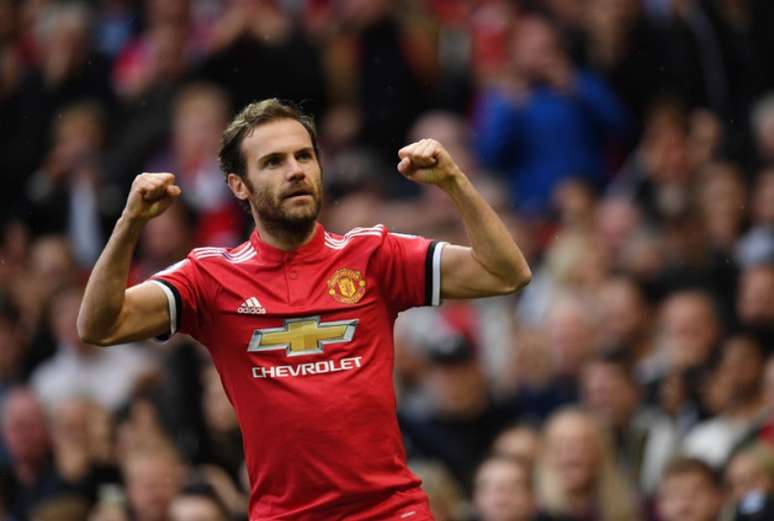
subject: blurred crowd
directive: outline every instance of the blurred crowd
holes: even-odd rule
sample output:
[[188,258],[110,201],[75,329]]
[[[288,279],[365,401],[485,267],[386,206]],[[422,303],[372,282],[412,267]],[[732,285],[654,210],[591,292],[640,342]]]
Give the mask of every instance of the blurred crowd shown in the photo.
[[774,2],[767,0],[0,0],[0,521],[244,521],[248,491],[236,418],[204,349],[186,337],[100,349],[81,343],[74,327],[84,283],[119,214],[133,177],[144,171],[172,171],[183,190],[182,201],[147,226],[131,270],[131,285],[172,264],[196,246],[233,246],[250,232],[250,219],[235,203],[216,164],[220,133],[236,109],[255,99],[273,96],[294,101],[317,118],[327,197],[321,220],[335,233],[380,222],[395,230],[466,244],[457,212],[440,191],[413,185],[395,172],[396,150],[415,138],[439,139],[506,222],[533,267],[533,282],[518,296],[442,305],[405,312],[396,324],[396,384],[400,422],[411,467],[424,481],[437,521],[762,521],[774,519],[774,64]]

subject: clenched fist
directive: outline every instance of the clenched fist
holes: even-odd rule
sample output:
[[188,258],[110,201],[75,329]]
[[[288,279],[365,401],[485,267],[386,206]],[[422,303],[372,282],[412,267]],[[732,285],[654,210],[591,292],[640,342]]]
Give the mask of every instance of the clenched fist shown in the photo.
[[449,154],[439,142],[433,139],[423,139],[399,149],[398,155],[400,160],[397,166],[399,172],[407,178],[420,183],[436,185],[441,187],[450,182],[461,173]]
[[134,178],[125,208],[124,213],[130,220],[139,221],[147,221],[163,213],[182,192],[179,186],[174,184],[175,178],[174,174],[168,173],[144,173]]

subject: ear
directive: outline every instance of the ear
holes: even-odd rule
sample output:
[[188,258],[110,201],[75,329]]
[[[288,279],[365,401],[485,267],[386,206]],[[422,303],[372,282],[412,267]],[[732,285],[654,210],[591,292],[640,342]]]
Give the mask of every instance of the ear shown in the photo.
[[249,199],[251,192],[248,185],[245,181],[244,178],[234,173],[229,173],[226,180],[229,187],[234,195],[240,200],[245,201]]

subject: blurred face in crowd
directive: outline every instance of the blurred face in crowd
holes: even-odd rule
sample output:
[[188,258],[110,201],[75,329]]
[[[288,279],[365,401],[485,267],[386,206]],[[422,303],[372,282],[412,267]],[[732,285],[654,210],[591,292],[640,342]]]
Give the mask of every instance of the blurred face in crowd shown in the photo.
[[756,224],[765,225],[774,225],[774,169],[768,169],[759,173],[753,195],[752,211],[753,209],[753,218]]
[[566,412],[554,417],[549,423],[546,433],[544,451],[544,459],[546,466],[546,470],[558,478],[561,487],[566,494],[570,495],[589,494],[593,490],[601,457],[599,433],[591,418],[580,413],[572,412]]
[[554,357],[557,369],[560,374],[571,375],[576,374],[590,355],[592,350],[593,328],[587,315],[588,310],[582,307],[580,303],[568,298],[553,308],[547,322],[550,351]]
[[772,328],[774,323],[774,265],[758,266],[747,269],[741,276],[737,304],[737,310],[742,322],[746,325]]
[[466,361],[433,363],[425,377],[429,394],[437,411],[443,413],[462,417],[466,417],[478,414],[486,404],[486,382],[479,366],[475,359]]
[[740,172],[733,165],[726,163],[721,163],[708,166],[702,174],[703,179],[700,196],[703,220],[711,241],[716,245],[726,247],[732,247],[734,242],[738,238],[745,212],[747,196]]
[[698,472],[685,472],[667,477],[660,485],[657,502],[658,513],[663,521],[716,521],[722,505],[722,495],[715,485],[705,476]]
[[535,513],[535,505],[529,468],[526,463],[505,458],[493,458],[484,462],[477,472],[475,479],[473,496],[476,509],[482,521],[529,521]]
[[215,367],[209,367],[203,371],[202,383],[203,383],[203,406],[205,421],[208,427],[219,432],[227,432],[238,427],[237,419],[232,406],[223,388]]
[[530,81],[541,81],[550,76],[551,69],[566,59],[564,52],[560,45],[558,35],[548,22],[538,17],[530,17],[524,19],[517,24],[513,45],[513,55],[515,64],[520,74]]
[[35,241],[30,251],[30,265],[32,273],[40,288],[48,294],[64,284],[72,278],[73,273],[77,273],[67,240],[60,236],[46,236]]
[[708,296],[698,292],[682,292],[670,297],[663,306],[662,323],[663,344],[667,350],[668,357],[673,367],[679,369],[684,369],[701,365],[707,361],[717,337],[719,328],[712,304]]
[[774,356],[769,356],[765,363],[763,371],[763,387],[762,385],[764,403],[770,411],[774,411]]
[[205,85],[195,85],[182,92],[176,101],[173,117],[173,135],[175,151],[184,169],[198,166],[197,162],[211,159],[216,156],[219,147],[222,129],[227,125],[227,100],[225,96],[217,87]]
[[129,454],[125,466],[125,479],[128,499],[138,521],[166,521],[170,504],[181,488],[183,476],[183,468],[177,457],[166,451],[149,451]]
[[282,119],[257,126],[241,143],[241,151],[245,161],[247,171],[244,182],[248,190],[247,198],[251,207],[265,226],[291,230],[305,230],[313,224],[320,211],[322,199],[321,169],[309,134],[302,124],[292,119]]
[[182,495],[174,499],[170,505],[169,510],[169,521],[228,521],[216,503],[211,499],[202,495]]
[[21,464],[38,465],[42,463],[49,454],[50,440],[45,414],[39,401],[32,391],[25,389],[17,389],[9,393],[2,405],[2,416],[1,421],[3,438],[7,449],[14,461]]
[[581,384],[582,388],[583,403],[602,421],[607,425],[615,429],[622,429],[628,426],[636,410],[639,400],[639,394],[634,383],[619,365],[598,360],[592,362],[585,367],[583,371]]
[[60,293],[56,294],[52,302],[50,317],[51,329],[58,343],[63,346],[70,349],[74,349],[79,353],[83,355],[88,355],[94,353],[97,348],[82,343],[77,332],[76,325],[77,319],[82,297],[82,291],[78,289],[67,289]]
[[142,246],[143,256],[153,262],[162,264],[166,266],[185,256],[186,252],[190,249],[190,241],[192,232],[187,222],[182,205],[178,204],[171,206],[162,214],[147,222],[143,230]]
[[20,369],[20,364],[24,348],[21,336],[17,326],[4,316],[0,316],[0,382],[13,377]]
[[538,458],[541,446],[541,441],[539,433],[531,427],[523,426],[518,426],[507,429],[498,436],[493,444],[492,450],[496,455],[522,460],[530,464],[534,464]]
[[[760,492],[768,494],[774,492],[774,477],[768,473],[757,451],[748,449],[736,454],[726,466],[726,479],[731,492],[731,499],[735,502],[739,502],[749,494],[755,492]],[[771,452],[770,448],[764,447],[761,449]]]
[[631,280],[616,277],[605,282],[600,291],[598,301],[599,305],[600,321],[604,326],[600,331],[603,337],[603,344],[609,346],[622,346],[633,349],[637,347],[636,343],[640,342],[647,331],[649,312],[639,290]]
[[764,363],[764,358],[761,348],[755,339],[745,336],[733,336],[724,342],[722,349],[722,356],[719,369],[727,375],[732,400],[738,404],[745,404],[757,399],[760,395]]

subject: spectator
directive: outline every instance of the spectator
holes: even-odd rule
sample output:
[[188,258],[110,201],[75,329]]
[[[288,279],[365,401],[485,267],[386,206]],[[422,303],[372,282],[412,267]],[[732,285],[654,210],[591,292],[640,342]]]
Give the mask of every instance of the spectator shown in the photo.
[[170,143],[153,158],[144,170],[151,172],[176,172],[176,180],[183,192],[182,198],[197,214],[198,220],[193,239],[195,244],[229,245],[238,242],[243,226],[242,212],[225,184],[217,162],[221,131],[225,127],[230,110],[228,95],[215,85],[204,83],[193,83],[182,88],[174,97]]
[[534,466],[538,459],[541,451],[542,441],[539,431],[527,424],[516,424],[505,429],[499,433],[492,446],[491,452],[494,456],[498,456],[506,458],[517,459],[527,462],[530,466]]
[[545,512],[547,520],[561,519],[576,520],[591,518],[602,521],[615,520],[640,520],[640,511],[634,490],[625,476],[616,466],[614,451],[606,433],[593,417],[577,409],[563,409],[549,419],[545,428],[545,444],[538,470],[537,492],[540,510]]
[[534,493],[534,483],[531,466],[526,461],[500,456],[493,456],[484,460],[479,466],[475,476],[473,498],[479,521],[531,521],[537,513],[536,501]]
[[722,487],[718,473],[707,464],[700,460],[692,458],[679,458],[670,462],[665,469],[659,487],[657,502],[657,508],[660,518],[664,521],[717,521],[721,512],[723,501]]
[[222,502],[211,488],[204,485],[191,484],[184,487],[172,501],[169,506],[169,512],[168,517],[169,521],[229,521],[229,515],[225,507]]
[[772,518],[774,514],[774,450],[769,446],[761,444],[752,444],[733,455],[726,468],[726,480],[731,491],[731,502],[735,510],[735,520],[762,520]]
[[152,368],[151,358],[138,345],[130,345],[108,350],[85,344],[80,340],[76,330],[76,320],[82,296],[82,288],[70,287],[61,290],[52,297],[50,317],[51,328],[56,341],[57,351],[54,356],[37,367],[31,377],[31,384],[49,407],[55,406],[59,401],[78,396],[85,396],[93,399],[109,410],[115,411],[127,401],[138,378]]
[[707,399],[717,401],[713,404],[717,409],[717,415],[695,426],[683,441],[684,449],[687,454],[703,460],[717,468],[723,465],[734,447],[745,435],[762,414],[763,406],[761,387],[765,357],[762,348],[755,338],[743,335],[729,336],[724,342],[721,351],[720,361],[704,393],[717,394]]
[[7,505],[11,515],[21,519],[27,519],[40,502],[57,496],[67,490],[54,465],[52,455],[50,434],[42,404],[30,389],[23,387],[15,387],[7,393],[2,405],[0,425],[2,429],[2,441],[10,457],[10,462],[0,470],[0,488],[7,496],[0,499],[0,503]]
[[652,492],[655,486],[655,482],[666,464],[678,449],[678,434],[671,419],[659,411],[641,406],[642,392],[623,353],[611,353],[605,356],[593,359],[586,364],[582,376],[582,404],[611,432],[616,454],[616,461],[627,473],[632,482],[639,485],[643,491]]
[[754,187],[751,192],[752,202],[750,214],[752,226],[737,244],[736,261],[743,269],[754,265],[774,262],[774,169],[765,169],[759,173]]
[[540,216],[549,211],[553,191],[563,181],[570,178],[580,178],[599,188],[607,175],[602,156],[604,145],[614,136],[621,138],[629,133],[629,122],[626,112],[616,97],[600,79],[590,72],[575,70],[560,43],[557,31],[547,20],[534,16],[520,20],[516,28],[512,47],[514,66],[509,91],[486,93],[481,102],[478,117],[478,150],[481,161],[486,165],[506,173],[510,184],[512,203],[525,212]]
[[171,513],[170,507],[182,488],[185,468],[174,448],[162,445],[158,445],[128,453],[123,463],[123,472],[131,518],[135,521],[168,521]]
[[748,267],[742,272],[739,287],[736,304],[737,314],[742,325],[753,331],[769,354],[774,346],[774,263],[768,263]]

